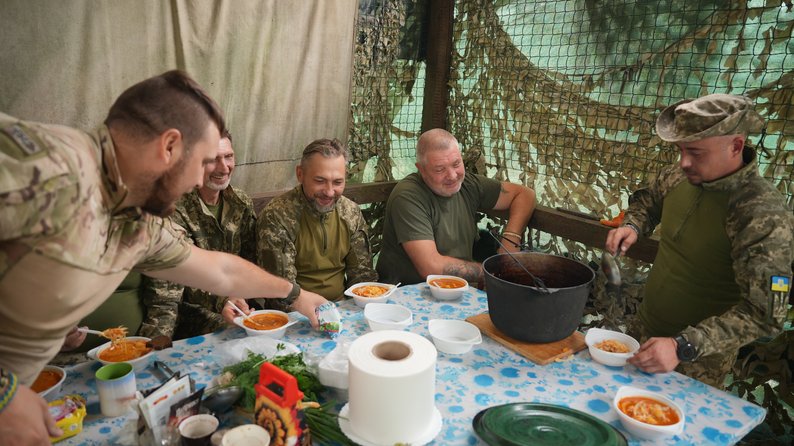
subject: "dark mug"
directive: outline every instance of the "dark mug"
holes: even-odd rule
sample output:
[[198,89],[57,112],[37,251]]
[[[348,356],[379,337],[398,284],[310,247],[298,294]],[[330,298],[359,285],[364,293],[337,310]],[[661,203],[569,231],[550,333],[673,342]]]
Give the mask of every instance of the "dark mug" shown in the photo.
[[219,424],[219,420],[214,416],[206,414],[200,414],[191,416],[186,418],[180,423],[178,428],[182,446],[207,446],[211,445],[211,436],[218,428]]

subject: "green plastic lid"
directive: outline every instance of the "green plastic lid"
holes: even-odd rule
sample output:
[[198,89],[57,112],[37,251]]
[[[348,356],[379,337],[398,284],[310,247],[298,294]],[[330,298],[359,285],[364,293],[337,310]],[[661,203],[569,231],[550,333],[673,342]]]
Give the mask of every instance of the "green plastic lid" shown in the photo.
[[474,430],[481,439],[492,446],[554,445],[601,446],[623,446],[629,444],[622,434],[604,421],[580,411],[561,406],[538,403],[513,403],[488,408],[480,412],[474,417],[473,424]]

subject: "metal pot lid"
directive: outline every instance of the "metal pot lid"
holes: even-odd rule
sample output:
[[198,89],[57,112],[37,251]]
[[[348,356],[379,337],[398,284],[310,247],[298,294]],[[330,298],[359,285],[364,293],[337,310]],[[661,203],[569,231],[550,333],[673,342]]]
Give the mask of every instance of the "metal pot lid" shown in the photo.
[[628,445],[626,438],[618,431],[604,421],[580,411],[561,406],[538,403],[513,403],[488,408],[478,413],[473,420],[474,430],[481,439],[492,446],[557,445],[600,446],[623,446]]

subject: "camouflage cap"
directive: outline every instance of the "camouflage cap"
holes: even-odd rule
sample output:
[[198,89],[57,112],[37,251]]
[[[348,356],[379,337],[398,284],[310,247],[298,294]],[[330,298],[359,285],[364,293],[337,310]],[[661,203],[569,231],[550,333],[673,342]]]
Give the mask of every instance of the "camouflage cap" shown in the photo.
[[760,115],[753,109],[753,102],[745,96],[722,94],[712,94],[695,99],[686,99],[664,109],[656,121],[656,130],[661,139],[668,142],[690,142],[716,136],[757,133],[763,128],[764,122]]

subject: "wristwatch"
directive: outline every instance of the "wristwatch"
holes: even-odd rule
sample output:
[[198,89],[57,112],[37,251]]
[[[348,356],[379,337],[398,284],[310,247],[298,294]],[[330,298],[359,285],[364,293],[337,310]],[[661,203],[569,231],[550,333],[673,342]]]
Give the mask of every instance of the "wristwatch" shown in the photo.
[[292,285],[292,289],[289,293],[285,298],[285,302],[287,306],[291,306],[297,299],[301,292],[301,289],[297,282],[293,282]]
[[676,351],[678,359],[683,362],[690,362],[694,360],[697,355],[697,351],[696,347],[683,336],[683,334],[678,334],[674,339],[677,345],[677,349]]

